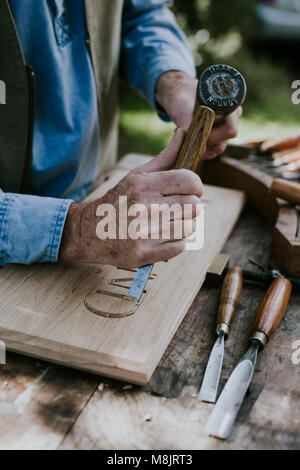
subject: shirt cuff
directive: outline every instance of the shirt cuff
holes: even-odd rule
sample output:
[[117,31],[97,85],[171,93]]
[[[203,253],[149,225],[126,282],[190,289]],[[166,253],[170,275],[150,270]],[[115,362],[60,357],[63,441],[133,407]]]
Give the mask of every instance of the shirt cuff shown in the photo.
[[51,262],[56,262],[58,258],[58,254],[65,222],[69,207],[73,201],[69,199],[60,199],[8,193],[2,193],[2,197],[0,209],[0,265],[4,265],[8,263],[18,263],[25,264]]
[[146,67],[144,67],[144,72],[141,83],[140,89],[153,108],[156,109],[161,119],[170,123],[170,119],[166,112],[160,107],[155,98],[157,81],[162,74],[171,71],[178,71],[183,72],[193,78],[196,78],[196,72],[194,64],[184,60],[184,58],[180,55],[172,56],[168,50],[168,54],[158,54],[155,58],[148,62]]

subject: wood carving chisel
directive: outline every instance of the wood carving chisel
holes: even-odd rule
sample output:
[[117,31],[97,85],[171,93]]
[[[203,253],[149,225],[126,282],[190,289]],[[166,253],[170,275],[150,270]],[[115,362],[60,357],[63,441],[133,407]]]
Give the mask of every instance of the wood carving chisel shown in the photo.
[[230,328],[242,290],[243,274],[241,269],[237,267],[234,267],[229,270],[224,279],[220,299],[216,332],[217,338],[210,355],[206,368],[205,373],[199,394],[200,400],[211,403],[215,403],[216,399],[223,361],[224,351],[224,342],[227,338],[229,334]]
[[[196,172],[212,128],[213,124],[217,125],[222,122],[225,116],[235,111],[244,102],[246,95],[246,84],[244,78],[241,73],[232,67],[225,65],[213,65],[206,69],[202,74],[198,82],[195,105],[195,110],[192,122],[188,130],[181,148],[175,165],[175,169],[187,169]],[[138,269],[127,296],[140,300],[151,272],[151,264]]]
[[271,191],[273,192],[275,196],[293,204],[300,206],[300,184],[296,183],[288,182],[282,179],[276,178],[273,182],[271,187]]
[[274,160],[269,164],[269,167],[274,168],[279,168],[287,164],[293,163],[299,161],[300,159],[300,150],[298,147],[297,150],[293,149],[292,151],[284,151],[289,153],[285,153],[287,154],[281,155],[285,152],[281,152],[280,156],[273,155]]
[[263,153],[279,151],[285,150],[300,145],[300,133],[296,131],[296,133],[286,136],[273,137],[269,139],[262,143],[261,148],[261,150]]
[[280,167],[273,170],[280,174],[282,174],[289,171],[289,172],[300,171],[300,162],[299,160],[295,161],[295,162],[283,165]]
[[286,170],[282,171],[281,176],[283,178],[286,180],[293,181],[300,181],[300,170],[288,171],[284,171]]
[[282,317],[288,305],[292,288],[291,283],[285,278],[280,278],[275,280],[269,288],[260,305],[255,318],[253,326],[253,331],[250,340],[250,347],[234,369],[225,386],[210,416],[205,428],[206,434],[222,439],[227,439],[229,436],[243,401],[252,379],[255,368],[258,352],[264,348],[268,340],[279,324]]

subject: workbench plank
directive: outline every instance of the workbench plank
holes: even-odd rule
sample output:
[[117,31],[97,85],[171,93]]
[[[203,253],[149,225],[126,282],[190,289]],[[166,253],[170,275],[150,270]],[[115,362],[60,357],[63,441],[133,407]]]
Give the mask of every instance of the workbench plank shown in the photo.
[[8,353],[6,365],[0,366],[0,417],[3,424],[0,428],[0,450],[40,450],[44,449],[55,450],[63,439],[65,435],[84,407],[92,394],[98,386],[99,378],[85,373],[63,368],[46,362],[34,360],[17,354]]

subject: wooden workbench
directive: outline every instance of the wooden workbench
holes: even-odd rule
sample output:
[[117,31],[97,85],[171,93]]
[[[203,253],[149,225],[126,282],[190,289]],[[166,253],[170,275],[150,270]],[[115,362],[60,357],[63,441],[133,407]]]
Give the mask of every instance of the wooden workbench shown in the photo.
[[[298,365],[292,363],[293,343],[300,340],[300,295],[294,295],[284,319],[259,359],[251,388],[251,394],[246,398],[230,439],[224,442],[209,438],[202,431],[213,405],[201,403],[195,396],[201,382],[209,353],[214,340],[214,329],[218,297],[218,288],[205,285],[195,300],[147,387],[127,387],[122,383],[13,354],[8,354],[6,366],[0,366],[0,416],[2,424],[0,431],[0,448],[9,449],[183,449],[300,449],[300,353],[298,353]],[[232,255],[232,260],[243,268],[258,269],[247,262],[249,257],[256,258],[261,264],[267,260],[271,234],[262,219],[252,211],[247,210],[240,220],[224,251]],[[243,290],[237,316],[232,327],[232,333],[225,345],[226,350],[222,378],[222,385],[246,347],[253,317],[264,292],[262,288],[247,284]]]

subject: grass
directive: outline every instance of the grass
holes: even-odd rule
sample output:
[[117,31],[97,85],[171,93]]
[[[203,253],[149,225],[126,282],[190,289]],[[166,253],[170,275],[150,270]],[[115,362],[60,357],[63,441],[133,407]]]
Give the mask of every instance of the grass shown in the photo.
[[172,123],[167,123],[161,120],[144,99],[132,91],[125,88],[126,89],[122,89],[120,102],[121,106],[120,121],[120,141],[119,156],[132,152],[153,155],[158,154],[169,142],[176,126]]

